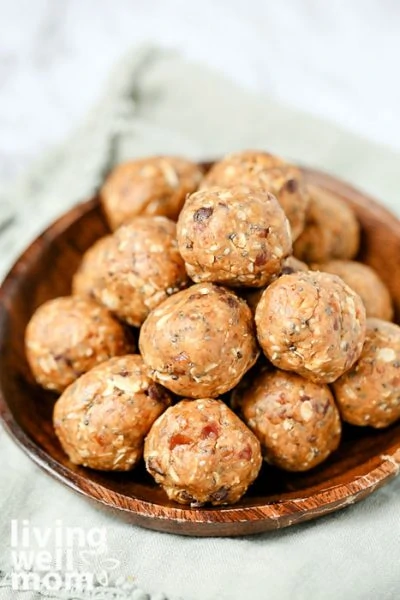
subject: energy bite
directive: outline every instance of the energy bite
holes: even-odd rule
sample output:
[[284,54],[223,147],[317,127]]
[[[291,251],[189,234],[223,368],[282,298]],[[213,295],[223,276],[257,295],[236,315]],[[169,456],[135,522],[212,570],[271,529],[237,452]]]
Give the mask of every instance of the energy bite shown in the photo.
[[232,392],[232,402],[238,407],[245,422],[255,434],[261,444],[263,455],[266,461],[288,471],[304,471],[312,468],[324,461],[338,446],[341,438],[341,423],[339,413],[328,385],[315,384],[298,375],[281,371],[270,371],[264,370],[246,386],[240,386]]
[[370,267],[364,264],[353,261],[343,261],[335,260],[327,263],[311,265],[313,269],[323,271],[337,275],[360,296],[366,309],[366,316],[372,318],[378,318],[389,321],[393,319],[393,309],[391,297],[387,288],[376,272]]
[[153,309],[169,296],[187,286],[189,282],[183,261],[179,253],[176,237],[176,224],[165,217],[138,217],[126,225],[119,228],[112,237],[112,244],[99,271],[101,276],[93,290],[97,300],[118,316],[122,320],[134,326],[140,326],[149,313]]
[[257,306],[255,316],[258,340],[266,356],[275,366],[284,370],[293,371],[317,383],[329,383],[335,380],[353,365],[360,356],[365,337],[366,319],[364,306],[359,296],[338,277],[327,273],[307,271],[284,275],[270,285],[264,292]]
[[284,260],[282,266],[281,272],[280,272],[279,276],[300,272],[308,271],[309,269],[308,265],[302,261],[298,260],[294,256],[290,256]]
[[195,285],[169,298],[150,314],[141,328],[139,342],[140,351],[147,366],[151,377],[178,395],[194,398],[215,397],[226,392],[234,387],[257,360],[259,354],[251,312],[246,302],[227,289],[208,283]]
[[100,363],[112,357],[129,353],[134,349],[132,340],[121,324],[111,315],[107,309],[90,299],[70,296],[53,299],[40,306],[33,315],[27,327],[25,337],[26,357],[36,381],[45,388],[61,392],[81,375]]
[[[276,277],[301,271],[308,271],[309,269],[308,265],[292,256],[290,256],[283,261],[282,266],[281,272]],[[257,289],[245,289],[244,294],[243,294],[247,302],[253,313],[254,313],[257,305],[264,291],[265,287]]]
[[150,216],[161,215],[176,221],[187,194],[197,190],[203,175],[201,168],[191,161],[176,157],[161,156],[132,161],[121,164],[114,168],[101,189],[100,195],[103,208],[110,226],[114,230],[123,224],[138,216]]
[[308,263],[314,262],[321,263],[336,259],[352,259],[358,252],[360,240],[360,226],[351,208],[341,199],[336,195],[316,186],[309,185],[307,189],[310,197],[304,230],[294,244],[293,251],[297,258]]
[[103,363],[80,377],[76,382],[67,388],[55,404],[53,419],[55,431],[65,452],[73,463],[100,470],[113,471],[126,471],[132,469],[142,457],[144,439],[156,419],[171,403],[170,395],[166,390],[148,378],[142,359],[138,354],[114,358]]
[[179,250],[185,262],[187,272],[195,282],[210,281],[222,283],[231,286],[243,286],[258,287],[264,285],[281,270],[282,262],[293,251],[289,224],[282,209],[274,196],[260,189],[240,185],[229,188],[215,188],[199,191],[188,197],[179,217],[177,227]]
[[354,425],[381,428],[389,426],[400,418],[400,326],[377,319],[367,319],[367,325],[366,340],[360,357],[354,366],[334,383],[333,388],[341,415],[343,420]]
[[236,185],[240,179],[244,176],[256,178],[263,175],[267,171],[274,168],[288,166],[288,163],[280,157],[272,154],[256,150],[246,150],[244,151],[231,153],[227,155],[221,160],[214,163],[205,176],[201,184],[200,189],[210,188],[216,186],[223,186],[228,187],[232,185]]
[[109,235],[101,238],[92,246],[87,250],[83,256],[79,267],[73,277],[72,284],[72,293],[75,295],[94,297],[94,290],[100,277],[101,270],[108,254],[109,250],[113,245],[113,237]]
[[184,400],[167,410],[153,425],[145,441],[144,455],[147,469],[155,479],[165,490],[169,498],[183,504],[202,505],[208,503],[218,505],[235,503],[242,497],[251,483],[256,479],[262,463],[260,445],[256,437],[236,415],[221,401],[207,398],[193,401]]
[[303,230],[304,226],[309,197],[304,185],[301,171],[294,166],[286,163],[278,157],[269,154],[248,151],[229,155],[215,164],[204,178],[201,189],[209,188],[214,186],[229,187],[240,184],[261,188],[265,191],[272,193],[277,199],[282,207],[290,223],[293,241],[297,238]]

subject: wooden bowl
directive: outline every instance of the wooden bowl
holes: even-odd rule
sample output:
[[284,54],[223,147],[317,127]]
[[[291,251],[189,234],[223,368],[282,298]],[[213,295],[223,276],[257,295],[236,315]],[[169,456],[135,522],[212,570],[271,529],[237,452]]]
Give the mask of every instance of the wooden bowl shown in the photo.
[[[164,493],[152,480],[142,465],[130,473],[102,473],[72,465],[62,450],[53,431],[51,417],[55,396],[39,388],[33,381],[24,355],[24,330],[34,310],[47,299],[69,293],[71,278],[84,251],[108,231],[97,198],[75,207],[46,230],[24,253],[9,273],[0,291],[0,416],[8,432],[30,457],[52,476],[89,498],[117,511],[134,523],[152,529],[180,534],[204,536],[226,536],[250,534],[292,525],[332,512],[362,499],[396,475],[400,467],[400,423],[379,432],[368,428],[345,427],[341,447],[327,462],[307,473],[299,474],[286,473],[265,465],[259,478],[239,504],[230,507],[191,509],[170,502]],[[363,194],[329,176],[314,171],[304,170],[309,181],[342,196],[354,209],[362,225],[363,237],[360,258],[378,271],[390,289],[395,302],[397,322],[400,316],[400,222],[390,213]]]

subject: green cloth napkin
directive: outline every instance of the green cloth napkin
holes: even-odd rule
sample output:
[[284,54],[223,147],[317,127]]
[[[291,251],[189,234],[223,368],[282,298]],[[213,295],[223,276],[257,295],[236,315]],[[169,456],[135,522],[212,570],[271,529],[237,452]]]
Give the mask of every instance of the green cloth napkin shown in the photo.
[[[89,503],[39,471],[0,428],[0,453],[3,463],[0,485],[0,600],[11,598],[129,598],[139,600],[147,598],[172,600],[291,599],[357,600],[398,598],[400,587],[400,479],[395,480],[363,502],[325,518],[300,526],[248,538],[216,539],[187,538],[148,531],[132,526]],[[329,171],[373,194],[394,211],[400,214],[400,182],[399,155],[389,149],[356,136],[334,125],[284,106],[268,98],[256,96],[239,88],[221,76],[199,65],[187,62],[175,53],[155,48],[142,48],[127,56],[112,73],[101,100],[71,137],[35,164],[27,175],[0,196],[0,275],[4,274],[16,257],[31,239],[67,208],[93,194],[112,165],[124,159],[160,153],[179,154],[197,159],[213,158],[233,150],[259,148],[281,154],[297,162]],[[81,551],[74,559],[80,568],[90,568],[96,575],[96,589],[84,593],[42,588],[40,592],[27,591],[18,596],[11,589],[11,522],[14,518],[40,530],[79,527],[88,533],[99,527],[106,530],[106,543],[95,551]]]

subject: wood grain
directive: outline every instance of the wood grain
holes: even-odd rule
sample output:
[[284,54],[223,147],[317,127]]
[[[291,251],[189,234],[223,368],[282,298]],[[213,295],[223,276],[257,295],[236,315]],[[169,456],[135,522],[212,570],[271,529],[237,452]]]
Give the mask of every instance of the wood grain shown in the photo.
[[[43,233],[26,251],[17,262],[5,280],[0,292],[0,417],[9,433],[31,458],[52,476],[92,500],[117,512],[128,521],[152,529],[186,535],[209,536],[226,536],[250,534],[288,526],[332,512],[362,499],[396,475],[400,469],[400,423],[382,431],[345,426],[341,447],[327,462],[308,473],[289,474],[265,465],[259,478],[239,504],[232,507],[189,509],[170,502],[162,490],[156,486],[142,465],[131,473],[115,474],[97,472],[72,465],[62,451],[53,431],[51,417],[55,396],[42,390],[34,383],[26,362],[23,343],[25,327],[34,310],[47,299],[69,293],[71,278],[83,252],[108,231],[97,198],[75,207]],[[389,287],[395,301],[397,322],[400,318],[400,222],[385,209],[364,194],[330,176],[315,171],[304,170],[309,181],[343,197],[354,209],[362,225],[363,235],[360,257],[376,269]]]

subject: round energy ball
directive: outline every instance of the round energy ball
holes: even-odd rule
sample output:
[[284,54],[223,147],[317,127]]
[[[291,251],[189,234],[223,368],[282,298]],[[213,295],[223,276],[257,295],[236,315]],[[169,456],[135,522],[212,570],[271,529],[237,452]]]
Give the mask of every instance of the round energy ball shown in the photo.
[[111,229],[115,229],[138,216],[151,216],[160,215],[176,220],[187,195],[197,189],[201,181],[203,174],[201,169],[197,164],[185,159],[174,157],[161,156],[126,162],[115,167],[108,177],[102,188],[100,193],[102,205]]
[[341,438],[341,423],[339,413],[328,385],[315,384],[298,375],[281,371],[272,371],[264,370],[256,378],[249,381],[247,386],[239,386],[232,393],[232,403],[238,408],[245,422],[260,441],[263,455],[266,461],[288,471],[304,471],[312,468],[324,461],[338,446]]
[[227,289],[208,283],[195,285],[171,297],[149,314],[140,331],[139,346],[144,361],[149,368],[151,377],[178,395],[194,398],[215,397],[233,388],[256,361],[259,354],[251,312],[246,302]]
[[305,228],[294,244],[293,250],[295,257],[308,263],[314,262],[319,263],[327,262],[333,259],[352,259],[358,252],[360,240],[360,229],[359,224],[351,208],[341,199],[336,195],[321,188],[309,185],[308,190],[310,199],[307,214]]
[[202,505],[208,503],[215,505],[235,503],[242,497],[251,483],[256,479],[262,463],[260,445],[256,437],[236,415],[221,401],[207,398],[190,401],[184,400],[169,409],[155,422],[146,439],[144,454],[147,469],[166,492],[169,498],[183,504]]
[[132,469],[142,457],[144,439],[156,419],[171,403],[170,395],[166,390],[148,378],[142,359],[139,355],[120,356],[105,362],[83,375],[73,384],[66,389],[55,404],[53,420],[56,433],[64,450],[73,463],[100,470],[113,471],[124,471]]
[[400,418],[400,326],[377,319],[367,319],[367,327],[366,340],[360,357],[353,368],[340,377],[333,385],[334,392],[338,405],[343,420],[354,425],[381,428],[389,426]]
[[308,271],[284,275],[270,285],[264,292],[257,306],[255,318],[259,343],[267,357],[275,366],[284,370],[293,371],[317,383],[331,383],[350,368],[360,356],[365,337],[366,319],[364,306],[360,297],[337,276],[326,273]]
[[300,170],[294,166],[286,163],[281,159],[269,154],[253,152],[243,152],[229,155],[221,161],[216,163],[210,170],[204,178],[201,189],[217,186],[222,187],[229,187],[240,184],[261,188],[275,196],[284,210],[290,224],[293,240],[297,239],[304,227],[309,198],[307,191],[303,183],[303,178]]
[[153,309],[169,296],[187,286],[189,282],[183,261],[179,253],[176,237],[176,224],[165,217],[139,217],[121,227],[114,233],[112,246],[108,250],[102,266],[99,270],[101,276],[93,290],[97,300],[118,316],[122,320],[134,326],[140,326],[149,313]]
[[87,296],[94,298],[94,290],[100,277],[101,271],[109,251],[113,245],[113,238],[110,234],[101,238],[84,253],[79,267],[73,277],[72,284],[72,292],[74,295]]
[[262,190],[245,186],[238,186],[229,188],[214,188],[197,192],[188,197],[179,217],[177,227],[179,250],[185,262],[187,272],[195,282],[210,281],[221,283],[231,286],[243,286],[258,287],[266,284],[275,274],[279,273],[283,261],[292,251],[291,237],[289,224],[282,209],[274,196]]
[[300,272],[308,271],[309,269],[308,265],[302,261],[298,260],[294,256],[290,256],[284,260],[282,266],[281,272],[280,272],[279,276]]
[[311,265],[313,269],[334,274],[338,276],[360,296],[366,309],[366,316],[372,318],[377,318],[389,321],[393,319],[393,309],[391,297],[389,291],[386,286],[375,271],[370,267],[359,262],[334,260],[327,263]]
[[[308,271],[309,267],[304,262],[300,261],[292,256],[290,256],[283,261],[282,266],[281,272],[275,277],[277,278],[283,275],[303,271]],[[243,295],[245,299],[254,314],[257,305],[265,289],[265,287],[256,289],[244,288]]]
[[304,229],[309,202],[309,194],[303,182],[303,178],[299,169],[293,166],[289,165],[284,167],[278,167],[270,170],[263,178],[263,188],[276,196],[288,219],[290,224],[293,242],[297,239]]
[[121,324],[102,306],[90,299],[70,296],[53,299],[40,306],[31,318],[26,330],[25,341],[27,359],[36,381],[45,388],[61,392],[81,375],[100,363],[112,357],[129,353],[134,349],[132,340]]
[[232,153],[225,156],[222,160],[215,162],[204,177],[200,187],[202,189],[218,186],[228,187],[237,184],[239,179],[245,176],[256,178],[263,175],[267,171],[274,168],[288,166],[288,163],[282,158],[272,154],[256,150],[248,150],[244,151]]

